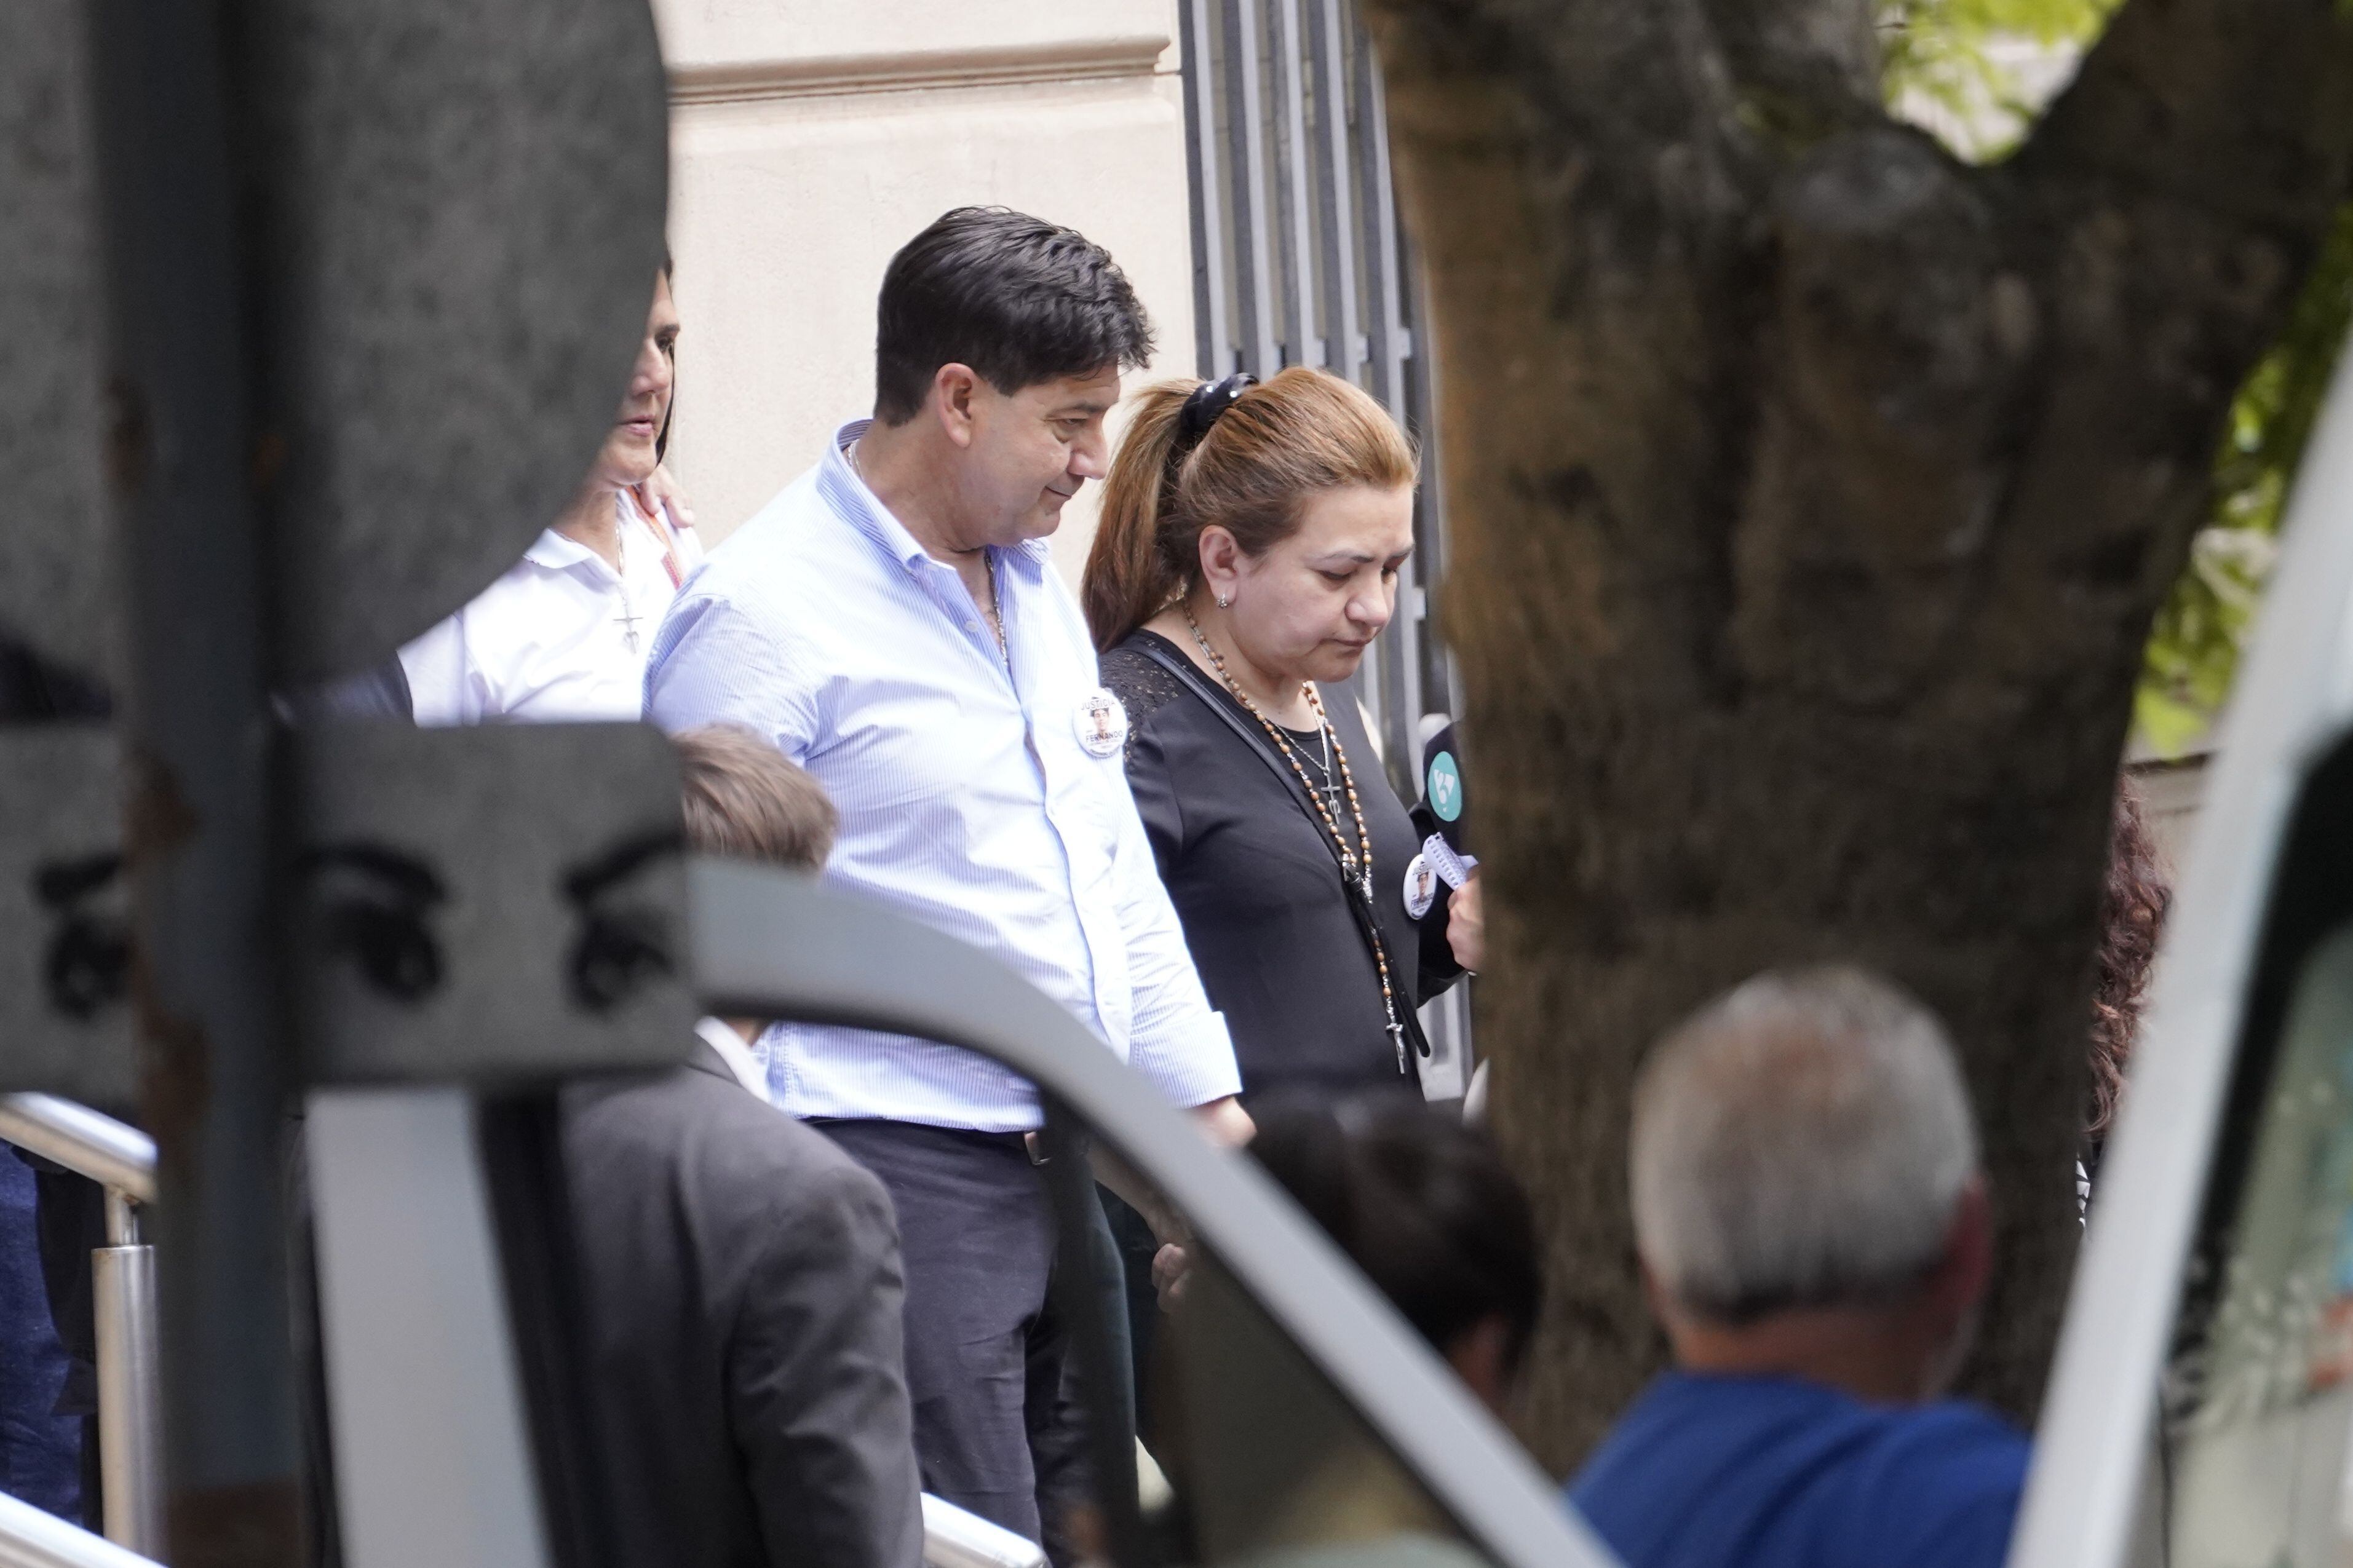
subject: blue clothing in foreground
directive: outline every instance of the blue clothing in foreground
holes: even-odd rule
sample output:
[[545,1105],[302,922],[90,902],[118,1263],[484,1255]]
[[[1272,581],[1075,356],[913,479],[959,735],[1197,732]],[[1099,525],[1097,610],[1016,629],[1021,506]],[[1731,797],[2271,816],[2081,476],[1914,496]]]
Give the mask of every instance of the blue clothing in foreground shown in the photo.
[[6,1144],[0,1144],[0,1489],[77,1524],[84,1522],[80,1500],[82,1418],[54,1414],[69,1373],[69,1357],[55,1330],[40,1262],[36,1217],[36,1174]]
[[1955,1400],[1909,1406],[1873,1405],[1822,1385],[1786,1377],[1736,1377],[1671,1373],[1658,1378],[1617,1425],[1568,1489],[1569,1500],[1630,1568],[2001,1568],[2031,1452],[2027,1437],[1982,1407]]

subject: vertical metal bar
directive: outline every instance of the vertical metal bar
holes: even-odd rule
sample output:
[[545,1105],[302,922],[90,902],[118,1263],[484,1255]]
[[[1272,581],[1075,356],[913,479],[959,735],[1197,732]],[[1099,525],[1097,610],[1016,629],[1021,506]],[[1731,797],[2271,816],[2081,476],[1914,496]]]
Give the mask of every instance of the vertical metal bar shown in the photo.
[[1357,234],[1352,190],[1345,34],[1338,0],[1309,0],[1311,48],[1317,119],[1314,146],[1314,182],[1319,199],[1328,333],[1324,363],[1345,379],[1361,381],[1365,362],[1359,304]]
[[1357,37],[1356,54],[1361,138],[1360,176],[1366,229],[1364,239],[1367,280],[1367,332],[1374,393],[1398,418],[1403,419],[1403,363],[1406,353],[1406,333],[1402,318],[1399,271],[1403,260],[1397,223],[1383,95],[1377,59],[1368,41]]
[[[1373,392],[1402,424],[1412,425],[1407,379],[1410,341],[1403,315],[1404,252],[1397,219],[1382,89],[1375,53],[1360,32],[1355,39],[1361,151],[1359,161],[1367,289],[1367,344]],[[1377,714],[1393,759],[1393,778],[1412,779],[1415,727],[1419,711],[1418,575],[1410,560],[1399,582],[1399,614],[1378,647],[1384,702]],[[1426,474],[1418,511],[1426,521],[1430,489]]]
[[343,1561],[353,1568],[536,1568],[549,1562],[548,1534],[530,1447],[530,1416],[521,1399],[520,1357],[503,1297],[491,1202],[477,1142],[474,1109],[465,1090],[453,1088],[335,1089],[312,1094],[304,1131],[316,1218],[316,1253]]
[[1227,271],[1229,263],[1224,220],[1224,185],[1220,178],[1215,64],[1208,9],[1214,0],[1180,0],[1184,92],[1189,156],[1187,161],[1194,242],[1198,375],[1215,380],[1229,373],[1233,337]]
[[1283,194],[1285,326],[1290,363],[1318,367],[1328,363],[1316,305],[1315,270],[1317,256],[1314,232],[1314,203],[1310,186],[1311,155],[1306,121],[1306,81],[1300,0],[1273,0],[1275,70],[1280,112],[1276,126]]
[[1414,739],[1415,721],[1418,717],[1418,684],[1413,674],[1418,632],[1416,620],[1417,598],[1411,556],[1400,567],[1397,588],[1397,605],[1388,626],[1376,645],[1382,700],[1373,714],[1381,732],[1384,753],[1392,783],[1405,797],[1413,799],[1419,759]]
[[1227,81],[1226,106],[1231,160],[1234,165],[1237,287],[1241,369],[1264,379],[1282,365],[1271,292],[1271,237],[1266,174],[1265,110],[1261,71],[1264,33],[1260,22],[1256,0],[1228,0],[1225,29]]
[[140,1244],[135,1209],[118,1190],[107,1190],[109,1246],[91,1253],[100,1474],[106,1539],[149,1557],[161,1557],[165,1548],[163,1395],[158,1346],[153,1248]]
[[108,1246],[111,1247],[135,1247],[141,1244],[141,1228],[138,1215],[138,1205],[121,1189],[110,1186],[104,1190],[104,1225]]
[[1355,679],[1360,700],[1374,718],[1371,727],[1380,738],[1386,764],[1388,741],[1381,717],[1386,711],[1388,689],[1383,667],[1387,637],[1386,632],[1375,644],[1368,656],[1360,662]]
[[159,1235],[169,1445],[168,1556],[177,1568],[294,1563],[301,1552],[296,1419],[280,1191],[287,1081],[273,895],[280,811],[268,686],[268,551],[255,489],[274,435],[256,427],[251,367],[261,362],[245,310],[255,297],[240,221],[250,195],[233,163],[237,115],[255,106],[231,72],[256,8],[235,0],[96,0],[89,6],[110,335],[109,494],[120,530],[130,628],[127,731],[143,767],[130,810],[141,949],[138,1006],[148,1068],[143,1098],[160,1152]]
[[[1443,579],[1447,531],[1435,408],[1436,381],[1426,299],[1409,295],[1415,273],[1412,256],[1398,223],[1382,84],[1375,50],[1335,0],[1324,0],[1330,12],[1335,64],[1345,54],[1356,90],[1357,145],[1354,169],[1360,205],[1356,237],[1364,258],[1366,346],[1372,391],[1419,440],[1422,468],[1417,500],[1417,551],[1401,575],[1399,614],[1366,664],[1394,778],[1402,792],[1419,793],[1420,714],[1433,706],[1460,715],[1453,658],[1439,637],[1431,591]],[[1466,1089],[1477,1058],[1467,985],[1455,987],[1436,1009],[1461,1089]],[[1408,298],[1417,306],[1408,325]]]
[[1444,637],[1444,624],[1435,595],[1448,574],[1450,535],[1446,512],[1441,447],[1437,426],[1437,339],[1430,320],[1428,289],[1420,286],[1419,260],[1409,241],[1405,253],[1405,272],[1413,284],[1409,297],[1414,305],[1411,359],[1406,385],[1409,416],[1420,439],[1421,465],[1416,555],[1417,578],[1422,588],[1419,674],[1424,710],[1460,713],[1459,684],[1452,653]]
[[477,1143],[518,1369],[520,1402],[529,1426],[550,1560],[567,1568],[614,1568],[618,1557],[615,1486],[597,1432],[599,1394],[590,1300],[562,1142],[562,1116],[558,1088],[544,1087],[480,1096],[475,1108]]

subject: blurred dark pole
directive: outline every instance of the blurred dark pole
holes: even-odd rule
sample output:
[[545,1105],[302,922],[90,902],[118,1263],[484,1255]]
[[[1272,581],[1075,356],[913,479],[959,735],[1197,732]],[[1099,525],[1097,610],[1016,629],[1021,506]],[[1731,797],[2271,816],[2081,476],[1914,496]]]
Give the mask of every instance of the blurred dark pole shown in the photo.
[[158,1141],[162,1187],[156,1215],[168,1412],[169,1558],[174,1568],[293,1564],[298,1555],[297,1451],[280,1188],[288,1068],[271,889],[278,824],[275,744],[268,703],[267,559],[257,490],[267,482],[274,445],[254,423],[249,235],[236,170],[233,115],[249,103],[232,70],[237,0],[92,0],[92,65],[108,302],[109,483],[131,609],[124,721],[132,773],[128,835],[140,918],[138,1001],[145,1121]]

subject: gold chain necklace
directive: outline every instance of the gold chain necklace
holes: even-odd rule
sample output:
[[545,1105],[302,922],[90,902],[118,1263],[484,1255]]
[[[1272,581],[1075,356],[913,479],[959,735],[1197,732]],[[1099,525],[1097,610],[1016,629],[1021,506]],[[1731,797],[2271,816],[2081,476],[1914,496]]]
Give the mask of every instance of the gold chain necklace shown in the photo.
[[1229,691],[1261,725],[1291,767],[1339,854],[1343,873],[1363,895],[1381,987],[1386,1018],[1401,1073],[1407,1068],[1403,1031],[1383,940],[1374,918],[1373,864],[1368,831],[1344,747],[1331,725],[1313,682],[1302,682],[1302,689],[1337,768],[1354,821],[1357,843],[1353,851],[1323,795],[1313,784],[1291,740],[1240,687],[1187,605],[1180,606],[1195,640]]
[[[983,547],[983,558],[990,592],[990,601],[987,611],[994,638],[998,645],[1001,659],[1009,677],[1011,673],[1009,640],[1006,631],[999,583],[995,564]],[[842,451],[847,465],[862,484],[868,484],[858,454],[863,437],[854,440]]]

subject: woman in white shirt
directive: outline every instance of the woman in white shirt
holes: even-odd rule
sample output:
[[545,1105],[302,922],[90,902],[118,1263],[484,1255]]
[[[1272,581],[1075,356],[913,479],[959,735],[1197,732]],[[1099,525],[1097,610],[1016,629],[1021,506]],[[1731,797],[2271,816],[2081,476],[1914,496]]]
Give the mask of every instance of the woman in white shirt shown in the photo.
[[633,721],[641,716],[644,667],[655,631],[679,587],[702,553],[687,512],[658,478],[674,384],[674,349],[680,328],[666,267],[657,281],[645,336],[623,403],[581,492],[515,565],[465,607],[399,651],[417,723],[431,727],[499,721]]

